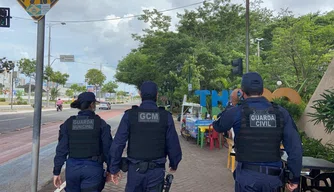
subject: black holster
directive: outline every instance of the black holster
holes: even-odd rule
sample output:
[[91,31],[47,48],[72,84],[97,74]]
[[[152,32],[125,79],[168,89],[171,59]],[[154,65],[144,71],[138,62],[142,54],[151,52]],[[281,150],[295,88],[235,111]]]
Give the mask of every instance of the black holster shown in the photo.
[[293,175],[288,169],[284,168],[283,171],[282,178],[282,182],[283,184],[287,183],[291,180],[293,179]]
[[169,191],[171,187],[172,182],[174,178],[172,174],[168,174],[166,177],[165,186],[165,192],[169,192]]
[[122,157],[121,160],[120,164],[120,168],[123,172],[127,172],[128,170],[129,162],[127,158],[126,157]]
[[106,176],[107,178],[106,173],[105,171],[103,177],[103,178],[101,182],[99,187],[99,191],[102,191],[104,189],[106,181]]

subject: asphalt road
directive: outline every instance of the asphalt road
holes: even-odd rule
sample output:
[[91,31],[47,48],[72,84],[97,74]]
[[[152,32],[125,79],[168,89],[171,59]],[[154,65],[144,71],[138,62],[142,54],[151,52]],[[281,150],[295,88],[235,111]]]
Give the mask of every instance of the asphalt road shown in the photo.
[[[0,115],[0,132],[1,134],[15,131],[24,128],[32,127],[33,123],[33,112],[28,112],[30,113],[18,113],[1,115],[1,112]],[[64,109],[63,111],[59,112],[55,110],[51,111],[42,111],[42,124],[53,122],[60,122],[64,121],[69,117],[72,115],[76,115],[78,111],[77,109]],[[115,109],[123,109],[130,108],[131,104],[124,104],[122,105],[118,104],[116,105],[112,105],[112,110]],[[97,108],[97,114],[101,111],[107,111],[105,110],[98,110]]]
[[[31,152],[27,153],[0,165],[0,192],[19,192],[30,191],[31,175]],[[46,145],[42,147],[40,151],[39,178],[39,189],[49,181],[53,178],[52,172],[53,168],[53,160],[55,153],[55,148],[57,143],[55,138],[53,141]],[[1,116],[1,120],[5,119],[21,126],[30,124],[24,121],[32,122],[32,114],[18,114],[16,115],[11,115],[4,117]],[[45,112],[43,116],[44,121],[57,120],[65,119],[69,115],[74,114],[78,111],[74,110],[65,110],[65,111],[58,113],[52,111],[50,112]],[[114,136],[121,118],[123,114],[122,112],[117,112],[118,114],[114,116],[110,116],[105,119],[112,128],[112,134],[114,138]],[[129,106],[119,105],[114,105],[113,109],[109,112],[115,114],[115,111],[119,111],[129,108]],[[17,131],[18,134],[28,130]],[[15,118],[21,118],[23,119],[9,120]],[[14,122],[19,121],[19,124]],[[17,134],[10,133],[14,135],[18,135]],[[17,126],[11,126],[14,127],[19,127]]]

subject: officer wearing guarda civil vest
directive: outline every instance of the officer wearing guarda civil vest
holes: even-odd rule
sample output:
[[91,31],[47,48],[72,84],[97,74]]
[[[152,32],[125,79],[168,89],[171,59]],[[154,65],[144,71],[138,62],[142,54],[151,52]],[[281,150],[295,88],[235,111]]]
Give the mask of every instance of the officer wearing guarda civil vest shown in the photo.
[[[117,185],[121,177],[120,164],[125,160],[129,170],[121,170],[128,171],[127,177],[126,192],[158,192],[163,191],[164,183],[166,156],[168,156],[170,162],[169,167],[171,172],[176,171],[182,156],[178,135],[176,131],[173,119],[171,114],[163,108],[158,108],[156,102],[157,101],[158,87],[154,82],[148,81],[142,84],[140,91],[142,102],[140,106],[134,106],[129,110],[126,111],[121,121],[110,150],[111,160],[111,180]],[[122,158],[122,153],[128,140],[127,153],[127,158]]]
[[90,92],[84,92],[79,95],[77,100],[71,103],[71,108],[76,108],[80,110],[77,116],[72,116],[63,123],[60,127],[58,143],[56,150],[56,155],[54,159],[54,184],[58,189],[62,183],[60,176],[61,168],[66,160],[66,186],[65,190],[68,192],[101,192],[107,179],[106,175],[107,173],[110,180],[110,174],[105,172],[103,168],[103,163],[106,162],[109,166],[109,151],[112,142],[112,138],[109,125],[94,112],[96,108],[96,99],[94,93]]
[[297,188],[299,183],[300,173],[302,166],[302,149],[301,140],[294,122],[287,110],[276,104],[269,102],[266,98],[262,96],[263,92],[263,79],[258,73],[252,72],[243,75],[241,86],[241,94],[244,99],[239,105],[222,112],[219,119],[213,123],[214,129],[218,132],[223,132],[228,130],[233,127],[235,135],[235,146],[237,166],[234,173],[235,183],[235,192],[262,191],[270,192],[275,191],[283,185],[281,178],[283,173],[281,160],[280,145],[282,141],[288,155],[287,164],[292,176],[286,186],[291,191]]

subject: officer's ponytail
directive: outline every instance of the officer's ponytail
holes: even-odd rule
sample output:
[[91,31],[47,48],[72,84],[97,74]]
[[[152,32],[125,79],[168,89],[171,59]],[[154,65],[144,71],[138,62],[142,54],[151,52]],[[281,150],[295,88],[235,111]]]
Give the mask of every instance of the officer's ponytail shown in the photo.
[[73,108],[80,109],[80,104],[78,100],[75,100],[75,101],[71,103],[70,107]]
[[92,102],[91,101],[89,102],[86,101],[86,102],[81,103],[77,100],[75,100],[75,101],[71,103],[71,108],[75,108],[81,110],[85,110],[89,109],[90,106]]
[[89,109],[90,106],[92,102],[90,100],[89,102],[87,101],[85,102],[84,102],[80,105],[79,109],[81,110],[85,110]]

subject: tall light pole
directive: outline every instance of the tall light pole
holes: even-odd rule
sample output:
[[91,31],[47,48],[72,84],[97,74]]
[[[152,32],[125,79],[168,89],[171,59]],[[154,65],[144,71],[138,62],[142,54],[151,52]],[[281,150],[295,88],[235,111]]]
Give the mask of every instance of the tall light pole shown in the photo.
[[[48,47],[48,67],[51,67],[51,60],[50,62],[51,58],[51,32],[52,26],[58,25],[60,24],[50,24],[48,25],[49,31]],[[50,80],[48,76],[47,83],[47,107],[49,107],[49,97],[50,89],[49,80]],[[66,25],[66,23],[65,22],[61,22],[60,25]]]
[[248,74],[249,70],[249,3],[250,5],[249,0],[246,0],[246,71]]
[[[99,89],[100,91],[99,96],[100,101],[102,97],[102,84],[98,87],[101,89]],[[100,71],[102,74],[102,63],[100,63]]]
[[260,57],[260,42],[265,39],[261,38],[256,38],[257,44],[258,42],[258,48],[257,46],[258,51],[258,55],[257,53],[258,57]]

